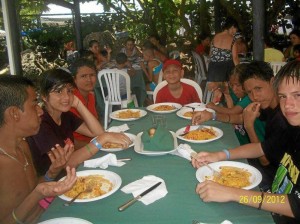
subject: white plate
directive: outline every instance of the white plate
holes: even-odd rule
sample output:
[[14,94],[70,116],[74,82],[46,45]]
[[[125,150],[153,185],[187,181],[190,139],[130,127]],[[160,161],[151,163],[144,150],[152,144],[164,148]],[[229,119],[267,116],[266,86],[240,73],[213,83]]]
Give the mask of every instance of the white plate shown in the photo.
[[94,224],[90,222],[89,221],[78,218],[70,217],[62,217],[60,218],[56,218],[48,220],[41,222],[37,223],[40,224]]
[[[212,126],[208,126],[202,125],[203,127],[208,128],[213,128],[213,129],[216,133],[217,136],[214,138],[206,140],[195,140],[185,139],[184,136],[179,136],[182,134],[183,134],[186,128],[186,127],[181,128],[176,131],[176,134],[177,138],[178,138],[185,141],[193,143],[205,143],[213,141],[218,139],[222,137],[223,135],[223,131],[220,129]],[[197,125],[195,126],[190,126],[190,131],[195,130],[200,126]]]
[[[147,114],[147,111],[138,109],[121,109],[123,110],[118,110],[113,112],[110,114],[110,118],[120,121],[131,121],[139,119],[143,117]],[[140,117],[138,118],[119,118],[118,115],[119,112],[125,111],[127,110],[131,110],[135,112],[140,111]]]
[[[232,161],[222,161],[220,162],[210,163],[209,165],[214,169],[218,171],[218,169],[219,171],[221,166],[229,166],[246,169],[246,170],[252,174],[250,177],[250,181],[251,185],[248,186],[243,188],[244,189],[251,189],[257,186],[262,180],[262,175],[259,170],[258,170],[254,167],[244,163]],[[196,177],[199,182],[203,182],[205,180],[205,176],[210,176],[214,174],[212,172],[208,167],[204,166],[202,167],[200,167],[196,172]]]
[[143,144],[141,140],[141,135],[142,137],[143,132],[138,133],[137,136],[135,143],[134,149],[136,153],[137,153],[150,156],[156,156],[168,154],[175,151],[178,146],[178,144],[176,136],[174,132],[170,131],[170,132],[173,136],[174,142],[174,149],[173,149],[169,151],[150,151],[144,150],[144,148]]
[[[106,148],[108,149],[104,148],[99,149],[102,151],[109,152],[116,152],[121,151],[126,149],[120,148]],[[132,147],[133,145],[134,147],[136,136],[136,135],[129,133],[123,133],[130,138],[132,142],[131,146],[130,144],[128,148]]]
[[[149,105],[146,109],[152,112],[157,113],[171,113],[176,111],[182,107],[182,105],[175,103],[166,102],[164,103],[160,103]],[[156,107],[161,105],[167,105],[175,107],[173,110],[163,111],[158,111],[152,110]]]
[[[193,108],[182,107],[178,112],[177,110],[177,114],[176,112],[177,116],[178,116],[185,119],[191,120],[191,117],[187,117],[183,116],[184,114],[185,113],[193,110],[191,109]],[[196,112],[197,111],[202,111],[207,110],[207,111],[212,113],[215,112],[214,110],[207,108],[196,107],[194,111]]]
[[[95,175],[100,175],[109,180],[113,185],[113,186],[112,190],[105,194],[98,197],[93,198],[89,199],[77,199],[73,202],[87,202],[99,200],[105,198],[109,196],[115,192],[120,188],[122,182],[121,177],[117,174],[113,172],[104,170],[87,170],[83,171],[79,171],[76,173],[78,177],[82,176]],[[69,201],[72,199],[64,195],[60,195],[59,197],[64,200]],[[66,177],[64,177],[60,180],[62,180]]]

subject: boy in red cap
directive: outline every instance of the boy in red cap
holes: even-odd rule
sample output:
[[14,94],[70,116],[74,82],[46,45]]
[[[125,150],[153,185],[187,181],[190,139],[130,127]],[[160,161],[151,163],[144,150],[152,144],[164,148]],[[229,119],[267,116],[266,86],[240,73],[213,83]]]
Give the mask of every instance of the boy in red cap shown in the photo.
[[183,105],[196,102],[201,102],[197,93],[193,86],[181,82],[180,80],[184,75],[184,71],[181,64],[178,60],[170,59],[166,61],[165,62],[163,66],[164,79],[166,80],[168,84],[161,89],[157,94],[156,101],[155,103],[167,102],[171,102],[178,103],[182,105]]

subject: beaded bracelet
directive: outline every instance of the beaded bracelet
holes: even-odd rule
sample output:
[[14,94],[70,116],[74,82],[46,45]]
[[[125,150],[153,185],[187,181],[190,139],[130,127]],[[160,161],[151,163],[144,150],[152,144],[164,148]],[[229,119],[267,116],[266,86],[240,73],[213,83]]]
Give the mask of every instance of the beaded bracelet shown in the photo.
[[16,213],[15,215],[15,211],[13,208],[12,215],[12,216],[14,220],[17,224],[24,224],[24,222],[23,222],[17,218]]
[[90,154],[93,155],[93,152],[92,154],[91,149],[88,144],[85,146],[85,147]]
[[227,149],[223,149],[225,150],[221,150],[226,154],[226,159],[229,160],[230,158],[230,153]]
[[261,196],[261,200],[258,207],[258,210],[261,210],[262,205],[264,197],[264,192],[262,192]]
[[48,175],[48,170],[44,176],[44,179],[48,182],[54,181],[54,178],[50,178]]

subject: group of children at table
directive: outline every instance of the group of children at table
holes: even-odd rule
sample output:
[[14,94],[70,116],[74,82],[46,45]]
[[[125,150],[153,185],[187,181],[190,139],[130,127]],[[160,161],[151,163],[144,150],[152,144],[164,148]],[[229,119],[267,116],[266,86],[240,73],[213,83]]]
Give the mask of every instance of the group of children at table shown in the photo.
[[[125,149],[131,143],[129,138],[122,133],[109,133],[104,131],[97,118],[91,93],[96,77],[96,67],[84,60],[71,68],[72,75],[60,69],[56,69],[45,72],[40,79],[40,95],[44,105],[42,109],[37,105],[37,97],[33,84],[25,78],[13,76],[0,76],[0,139],[0,177],[2,181],[0,196],[3,200],[0,206],[0,220],[4,223],[34,223],[53,196],[59,195],[70,189],[76,181],[75,167],[98,152],[102,145],[107,142],[120,143]],[[298,148],[299,143],[300,109],[300,61],[288,62],[274,78],[272,70],[266,62],[254,61],[247,65],[237,65],[229,79],[229,85],[221,90],[228,107],[222,107],[209,103],[207,107],[213,109],[215,113],[206,111],[196,112],[191,120],[196,125],[208,120],[217,120],[235,124],[242,146],[215,153],[200,152],[191,162],[196,169],[204,164],[223,160],[243,158],[249,159],[249,163],[257,167],[263,173],[263,181],[260,185],[262,192],[231,188],[209,181],[198,184],[196,191],[204,202],[215,201],[221,202],[234,201],[241,203],[240,197],[257,197],[261,200],[250,201],[246,205],[273,212],[281,215],[273,215],[278,224],[284,220],[294,224],[300,221],[300,189],[299,180],[300,156]],[[180,61],[169,59],[163,65],[164,78],[168,84],[158,92],[156,102],[175,102],[183,104],[201,101],[194,88],[180,81],[184,74]],[[68,176],[64,181],[54,182],[63,175]],[[267,199],[273,197],[282,199],[271,203]],[[61,174],[65,169],[67,174]]]

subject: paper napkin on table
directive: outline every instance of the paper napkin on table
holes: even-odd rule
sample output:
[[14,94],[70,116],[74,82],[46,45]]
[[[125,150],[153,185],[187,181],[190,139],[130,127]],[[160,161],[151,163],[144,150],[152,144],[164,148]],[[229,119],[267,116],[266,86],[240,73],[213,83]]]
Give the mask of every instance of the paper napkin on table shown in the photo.
[[171,154],[179,156],[189,160],[190,162],[191,160],[191,153],[197,153],[189,146],[191,145],[185,144],[180,144],[176,149],[175,151],[171,153]]
[[109,132],[124,132],[128,130],[129,130],[129,128],[127,124],[122,124],[124,125],[117,126],[113,126],[106,130]]
[[[220,224],[233,224],[233,223],[227,220],[225,220]],[[200,222],[195,220],[191,223],[196,224],[205,224],[207,223]]]
[[120,167],[126,164],[125,162],[117,161],[117,158],[115,154],[110,153],[106,155],[99,158],[88,160],[84,161],[84,167],[94,168],[99,167],[103,169],[106,169],[109,165],[113,166],[117,166]]
[[141,179],[135,181],[125,186],[121,189],[124,193],[128,193],[126,194],[132,193],[135,198],[137,196],[152,186],[159,182],[162,182],[159,186],[138,200],[142,202],[146,205],[148,205],[163,197],[168,193],[164,180],[160,178],[153,175],[147,175],[149,176],[145,176]]

